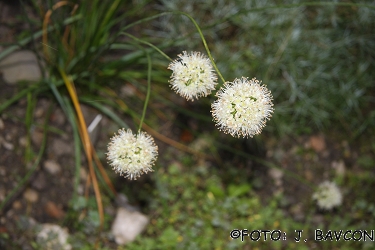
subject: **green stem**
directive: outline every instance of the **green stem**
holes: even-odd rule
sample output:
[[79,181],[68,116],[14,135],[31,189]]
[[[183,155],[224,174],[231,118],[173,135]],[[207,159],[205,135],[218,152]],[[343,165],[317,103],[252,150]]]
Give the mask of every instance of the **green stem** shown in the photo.
[[182,12],[176,11],[178,12],[173,12],[173,14],[178,14],[183,15],[189,18],[192,22],[196,28],[200,36],[207,53],[211,62],[220,78],[224,84],[226,82],[220,71],[217,66],[213,58],[209,49],[205,38],[199,26],[195,20],[188,14],[184,12]]
[[145,44],[149,46],[157,51],[168,60],[172,61],[172,59],[157,47],[154,45],[148,42],[138,38],[128,33],[124,32],[121,33],[129,37],[138,42]]
[[[125,30],[137,24],[138,24],[149,21],[168,14],[173,14],[182,15],[188,17],[192,22],[196,28],[201,38],[210,60],[214,67],[221,80],[225,83],[225,80],[217,66],[213,58],[209,49],[205,38],[199,26],[195,20],[188,14],[184,12],[177,11],[173,11],[171,12],[165,12],[146,18],[140,20],[124,27],[123,30]],[[172,61],[172,59],[159,50],[157,47],[151,44],[141,40],[127,33],[123,32],[120,34],[124,34],[138,41],[148,45],[152,47],[161,53],[165,56],[170,60]]]
[[143,111],[139,126],[138,132],[140,132],[140,131],[142,127],[143,123],[147,108],[150,97],[151,87],[151,75],[152,67],[151,58],[148,52],[146,50],[145,52],[147,57],[148,65],[147,80],[147,84],[148,84],[146,97],[143,109]]

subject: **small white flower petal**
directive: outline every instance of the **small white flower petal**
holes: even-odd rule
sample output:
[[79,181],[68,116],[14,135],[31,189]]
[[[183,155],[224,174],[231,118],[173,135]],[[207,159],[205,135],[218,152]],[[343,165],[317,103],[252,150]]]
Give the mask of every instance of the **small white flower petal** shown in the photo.
[[251,81],[244,77],[243,77],[240,79],[236,79],[232,82],[228,82],[217,92],[218,99],[211,105],[213,118],[220,130],[230,134],[235,137],[246,136],[252,137],[256,134],[260,134],[267,120],[269,120],[273,112],[272,94],[265,86],[260,85],[259,81],[254,78]]
[[141,174],[153,171],[151,167],[157,159],[158,153],[158,148],[155,144],[153,138],[145,132],[141,132],[134,136],[130,129],[126,130],[121,128],[118,132],[118,135],[113,136],[110,143],[108,145],[107,159],[114,170],[122,176],[123,174],[126,178],[133,179],[138,178]]
[[322,209],[329,210],[333,208],[334,207],[341,205],[342,201],[342,194],[336,184],[332,182],[327,181],[323,181],[325,182],[321,183],[316,191],[313,195],[312,198],[317,201],[317,205]]
[[217,77],[214,70],[208,57],[198,52],[192,52],[189,54],[185,51],[183,51],[183,54],[178,55],[179,58],[170,63],[168,69],[173,71],[171,76],[170,83],[173,90],[180,95],[188,100],[194,101],[194,98],[198,99],[199,97],[206,96],[210,94],[212,90],[214,90],[217,83]]

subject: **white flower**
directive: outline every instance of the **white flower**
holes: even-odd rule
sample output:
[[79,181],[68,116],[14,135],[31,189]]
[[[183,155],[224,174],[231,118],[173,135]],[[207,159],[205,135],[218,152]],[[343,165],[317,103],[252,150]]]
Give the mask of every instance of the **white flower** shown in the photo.
[[323,181],[325,182],[321,183],[316,191],[312,196],[314,200],[317,200],[317,203],[320,208],[323,209],[329,210],[336,206],[339,206],[342,202],[342,194],[336,184],[332,182],[327,181]]
[[212,90],[214,90],[217,83],[217,77],[209,59],[204,55],[198,52],[192,52],[189,54],[185,51],[183,51],[183,54],[178,55],[179,58],[170,63],[168,69],[172,70],[171,80],[169,81],[173,90],[177,93],[188,100],[194,101],[194,97],[197,99],[202,96],[206,96],[210,94]]
[[134,136],[132,132],[129,128],[126,132],[125,129],[119,129],[118,134],[111,138],[111,141],[108,145],[108,149],[107,158],[110,164],[116,172],[130,179],[134,179],[138,178],[141,174],[153,171],[151,167],[157,159],[158,153],[158,148],[155,144],[153,138],[145,132],[141,132]]
[[253,135],[261,133],[262,129],[265,125],[266,121],[270,119],[273,109],[272,96],[270,91],[264,86],[260,85],[259,81],[254,78],[251,81],[244,77],[243,77],[240,79],[236,79],[232,82],[225,83],[223,88],[220,89],[216,95],[219,98],[211,105],[212,109],[212,114],[215,122],[219,129],[234,136],[253,137]]

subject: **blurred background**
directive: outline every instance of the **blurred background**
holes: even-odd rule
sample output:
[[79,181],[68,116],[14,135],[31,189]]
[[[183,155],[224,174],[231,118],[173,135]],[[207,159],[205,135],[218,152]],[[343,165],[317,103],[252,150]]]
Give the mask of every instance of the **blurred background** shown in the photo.
[[[335,1],[321,2],[262,0],[247,1],[233,0],[151,1],[147,0],[65,1],[40,0],[18,1],[0,0],[0,249],[321,249],[374,249],[374,240],[338,240],[328,237],[325,241],[314,240],[315,230],[367,230],[370,234],[375,228],[374,168],[375,164],[375,1]],[[195,20],[202,31],[212,55],[226,82],[242,77],[257,78],[270,89],[274,98],[274,113],[261,134],[251,138],[234,138],[219,131],[215,126],[210,111],[216,92],[191,103],[174,93],[168,83],[171,73],[167,68],[170,62],[158,50],[174,59],[183,51],[198,51],[207,54],[197,30],[189,18],[177,12],[185,12]],[[137,132],[147,94],[148,78],[151,83],[151,92],[142,129],[154,137],[159,149],[159,156],[153,172],[131,181],[117,175],[106,162],[107,143],[118,129],[127,127]],[[343,196],[341,204],[329,210],[321,209],[312,197],[318,186],[325,180],[335,183]],[[232,229],[265,230],[281,230],[286,239],[273,240],[230,239]],[[301,242],[295,242],[296,230],[303,230]],[[87,134],[91,140],[91,147],[86,146]],[[219,81],[217,91],[224,83]]]

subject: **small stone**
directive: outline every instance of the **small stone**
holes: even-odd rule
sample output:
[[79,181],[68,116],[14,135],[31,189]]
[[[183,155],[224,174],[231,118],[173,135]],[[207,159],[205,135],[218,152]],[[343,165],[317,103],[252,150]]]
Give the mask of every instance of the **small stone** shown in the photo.
[[61,167],[58,163],[53,160],[46,160],[44,163],[44,169],[49,173],[53,175],[57,174],[57,173],[61,172]]
[[38,194],[35,190],[31,189],[28,189],[24,192],[23,196],[28,202],[35,203],[38,199]]
[[43,107],[40,107],[36,108],[36,109],[34,113],[35,118],[39,118],[42,117],[45,111]]
[[38,129],[34,129],[31,134],[31,140],[34,145],[38,147],[40,147],[42,145],[43,137],[44,136],[42,131]]
[[282,185],[282,181],[283,173],[281,170],[274,168],[270,168],[268,172],[269,176],[273,179],[274,179],[275,183],[276,186],[280,186]]
[[77,193],[81,195],[85,194],[84,193],[84,186],[80,184],[81,185],[78,185],[77,189]]
[[6,141],[5,139],[0,137],[0,141],[3,147],[8,150],[12,150],[14,149],[14,145],[11,143]]
[[132,84],[128,83],[126,84],[122,87],[121,87],[120,91],[120,95],[126,97],[124,96],[128,96],[130,97],[135,95],[136,91],[136,89]]
[[88,176],[86,169],[81,167],[80,170],[80,178],[82,181],[86,181]]
[[319,153],[319,152],[323,151],[326,147],[326,145],[324,137],[320,135],[316,136],[311,136],[310,139],[310,145],[313,150]]
[[13,209],[19,210],[22,206],[21,202],[19,201],[15,201],[15,203],[14,201],[12,205]]
[[345,173],[345,168],[346,170],[345,164],[343,160],[338,160],[340,161],[333,161],[331,165],[336,171],[336,174],[340,176],[344,175]]
[[19,145],[23,147],[26,147],[27,143],[27,139],[24,135],[23,137],[20,137],[19,140]]
[[48,215],[54,218],[59,219],[63,218],[65,214],[65,212],[54,203],[50,201],[48,201],[45,206],[45,210]]
[[148,218],[144,215],[139,212],[135,211],[131,212],[124,208],[118,208],[116,217],[112,225],[112,229],[111,231],[115,238],[116,243],[119,245],[123,245],[127,243],[131,242],[141,233],[148,223]]
[[68,242],[69,234],[67,229],[65,228],[61,228],[60,226],[52,224],[42,224],[42,228],[37,235],[37,243],[45,249],[49,249],[68,250],[72,249],[72,247]]
[[15,84],[21,80],[32,81],[38,81],[41,77],[41,71],[38,64],[38,60],[34,53],[30,51],[22,50],[24,51],[17,51],[11,54],[5,58],[0,62],[0,73],[2,73],[4,81],[10,84]]

